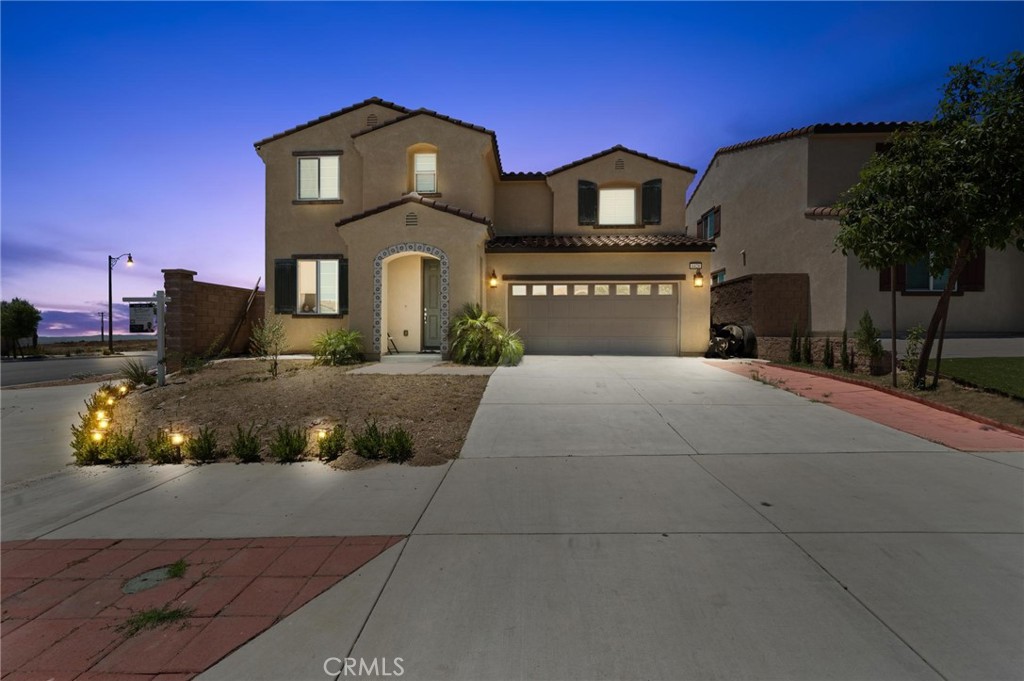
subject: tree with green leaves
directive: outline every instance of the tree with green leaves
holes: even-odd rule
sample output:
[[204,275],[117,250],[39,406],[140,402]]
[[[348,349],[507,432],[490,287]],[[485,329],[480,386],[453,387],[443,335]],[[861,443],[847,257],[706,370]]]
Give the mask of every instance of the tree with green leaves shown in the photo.
[[[844,254],[853,253],[866,268],[881,269],[928,259],[932,276],[950,272],[927,329],[913,383],[923,389],[932,347],[941,326],[944,331],[951,296],[967,263],[986,249],[1004,250],[1009,246],[1024,251],[1024,125],[1024,53],[1014,52],[1002,63],[979,60],[952,67],[934,118],[929,123],[910,125],[894,133],[890,150],[872,158],[862,171],[860,181],[845,194],[839,206],[843,212],[835,246]],[[941,335],[937,362],[941,360]]]
[[16,358],[19,350],[24,357],[24,351],[22,351],[18,340],[35,336],[42,317],[40,311],[27,301],[19,298],[14,298],[10,301],[0,301],[0,332],[4,338],[5,351],[9,344]]

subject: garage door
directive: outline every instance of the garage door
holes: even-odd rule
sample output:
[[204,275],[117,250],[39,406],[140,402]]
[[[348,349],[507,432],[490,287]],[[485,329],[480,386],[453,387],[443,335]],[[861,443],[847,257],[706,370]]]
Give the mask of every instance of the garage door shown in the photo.
[[529,354],[597,354],[678,355],[679,303],[678,283],[647,283],[591,282],[585,283],[531,282],[510,284],[509,293],[509,329],[518,329]]

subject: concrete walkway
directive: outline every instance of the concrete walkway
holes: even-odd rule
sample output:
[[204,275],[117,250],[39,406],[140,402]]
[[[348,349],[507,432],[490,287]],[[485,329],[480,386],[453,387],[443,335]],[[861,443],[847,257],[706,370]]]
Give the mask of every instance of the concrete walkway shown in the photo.
[[979,455],[958,451],[708,365],[703,360],[673,358],[527,357],[522,365],[493,373],[459,460],[437,468],[382,467],[346,474],[316,465],[169,467],[73,471],[3,491],[3,538],[84,539],[376,535],[409,536],[202,674],[202,680],[327,679],[348,659],[411,679],[783,678],[788,679],[1019,679],[1024,660],[1024,451]]

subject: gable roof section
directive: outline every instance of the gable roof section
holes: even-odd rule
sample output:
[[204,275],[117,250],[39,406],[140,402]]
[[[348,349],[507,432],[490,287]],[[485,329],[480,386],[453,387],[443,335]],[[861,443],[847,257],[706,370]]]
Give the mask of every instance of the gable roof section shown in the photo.
[[711,252],[715,246],[714,242],[703,240],[680,234],[650,235],[628,235],[571,235],[501,236],[490,239],[486,245],[486,252],[491,253],[511,252],[526,253],[549,252],[659,252],[670,251]]
[[403,114],[407,114],[410,110],[395,103],[383,100],[378,97],[370,97],[370,98],[294,127],[261,140],[254,143],[254,147],[258,148],[265,144],[326,121],[353,111],[371,104],[375,104],[389,108]]
[[554,169],[544,174],[547,176],[552,176],[610,154],[618,152],[624,152],[670,167],[690,172],[696,174],[697,170],[690,167],[664,160],[626,147],[622,145],[615,145],[613,147]]
[[399,199],[352,216],[340,220],[335,223],[336,227],[344,226],[408,203],[417,203],[442,212],[458,216],[458,217],[485,225],[490,233],[492,226],[491,220],[467,210],[462,209],[421,196],[415,193],[410,193]]
[[902,121],[900,122],[870,122],[848,123],[819,123],[774,134],[719,148],[710,160],[691,196],[691,201],[701,186],[716,158],[722,154],[731,153],[812,134],[889,133],[913,123]]

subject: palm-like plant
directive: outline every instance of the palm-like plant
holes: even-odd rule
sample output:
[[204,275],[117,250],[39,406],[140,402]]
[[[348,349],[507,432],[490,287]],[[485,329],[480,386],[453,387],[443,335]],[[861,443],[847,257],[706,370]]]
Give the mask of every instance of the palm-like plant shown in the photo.
[[474,365],[516,365],[522,357],[524,350],[522,341],[516,332],[508,332],[497,316],[482,309],[478,304],[466,303],[451,324],[450,335],[452,340],[451,351],[451,359],[458,363]]

